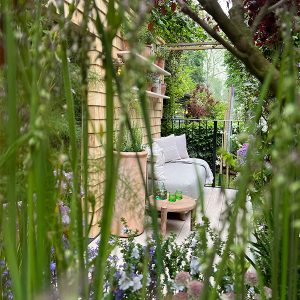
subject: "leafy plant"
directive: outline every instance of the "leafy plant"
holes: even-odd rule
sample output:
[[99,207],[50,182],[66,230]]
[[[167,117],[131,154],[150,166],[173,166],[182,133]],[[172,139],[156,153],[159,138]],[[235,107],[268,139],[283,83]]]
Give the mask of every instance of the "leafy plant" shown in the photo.
[[[143,132],[141,128],[136,126],[132,126],[130,130],[128,129],[125,130],[121,139],[121,144],[120,151],[123,152],[139,152],[143,151]],[[116,141],[116,146],[118,143],[118,141]]]

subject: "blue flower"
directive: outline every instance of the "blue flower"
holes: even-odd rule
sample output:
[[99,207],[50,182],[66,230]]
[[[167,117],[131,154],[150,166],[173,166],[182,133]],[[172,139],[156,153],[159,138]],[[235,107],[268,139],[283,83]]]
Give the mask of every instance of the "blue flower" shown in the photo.
[[134,275],[132,282],[133,282],[132,287],[133,287],[133,291],[136,291],[142,288],[142,284],[141,281],[143,277],[143,275]]
[[121,275],[119,281],[119,288],[124,291],[133,286],[133,282],[127,275],[124,271],[121,271]]
[[56,263],[55,262],[51,262],[50,264],[50,268],[51,272],[54,272],[56,268]]
[[121,276],[120,272],[118,270],[116,273],[115,271],[114,277],[117,279],[119,279]]
[[139,259],[140,258],[139,251],[137,247],[138,246],[135,246],[132,251],[132,257],[136,259]]

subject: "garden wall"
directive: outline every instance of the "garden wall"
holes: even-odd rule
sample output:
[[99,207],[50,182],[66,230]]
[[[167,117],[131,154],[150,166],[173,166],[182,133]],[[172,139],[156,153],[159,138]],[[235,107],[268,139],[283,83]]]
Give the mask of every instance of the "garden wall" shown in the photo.
[[[99,232],[99,223],[101,216],[103,202],[104,186],[105,179],[103,166],[104,166],[105,155],[103,145],[105,138],[105,118],[106,96],[103,80],[101,83],[90,83],[89,88],[88,100],[89,114],[88,134],[89,138],[89,165],[90,169],[89,176],[89,189],[95,196],[96,201],[94,217],[91,230],[90,237],[95,237]],[[104,71],[101,58],[102,46],[101,41],[94,24],[91,19],[89,26],[89,30],[94,39],[94,43],[89,52],[91,69],[95,72],[102,78],[104,77]],[[152,136],[155,138],[160,137],[161,131],[161,123],[163,103],[163,99],[149,98],[149,115],[151,119],[151,124]],[[123,42],[122,38],[119,34],[113,43],[113,57],[117,59],[117,52],[123,50]],[[79,25],[82,19],[83,5],[84,1],[81,1],[76,12],[71,20],[75,25]],[[107,11],[107,1],[101,0],[96,1],[101,17],[105,18]],[[118,106],[117,95],[116,97],[115,117],[118,121],[120,107]],[[69,0],[65,0],[65,7],[67,13],[68,5],[73,1]],[[142,119],[137,115],[133,118],[141,121]],[[144,129],[144,140],[146,143],[146,133]],[[92,215],[92,210],[90,210],[90,218]],[[94,15],[89,18],[95,18]]]

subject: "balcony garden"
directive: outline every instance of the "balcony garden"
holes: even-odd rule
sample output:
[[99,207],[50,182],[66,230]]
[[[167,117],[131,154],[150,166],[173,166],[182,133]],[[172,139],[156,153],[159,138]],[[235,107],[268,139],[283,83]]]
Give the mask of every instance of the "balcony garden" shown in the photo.
[[[300,219],[300,158],[299,23],[300,1],[274,1],[160,0],[150,1],[86,0],[82,1],[30,0],[1,0],[0,9],[0,299],[28,300],[41,299],[300,299],[299,253]],[[166,180],[160,187],[159,197],[164,197],[168,191],[175,197],[169,201],[156,198],[157,185],[148,183],[158,177],[159,167],[173,167],[180,159],[184,160],[181,167],[197,174],[194,186],[184,192],[170,189]],[[188,218],[189,225],[185,238],[179,242],[170,225],[167,235],[159,229],[167,219],[167,210],[183,203],[192,205],[179,217]],[[208,188],[219,193],[211,212],[219,211],[217,227],[207,211],[210,200],[206,193]],[[190,174],[177,170],[172,174],[181,184]],[[171,142],[176,154],[167,152]],[[231,88],[230,97],[221,90]],[[159,212],[157,201],[164,201]],[[144,233],[142,242],[135,236]],[[198,196],[187,195],[193,190]],[[222,199],[222,210],[218,205]]]

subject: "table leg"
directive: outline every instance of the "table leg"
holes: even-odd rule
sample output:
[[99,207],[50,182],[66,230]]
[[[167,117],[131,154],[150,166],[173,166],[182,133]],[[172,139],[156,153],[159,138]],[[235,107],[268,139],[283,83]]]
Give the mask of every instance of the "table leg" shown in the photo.
[[179,216],[180,220],[185,221],[187,219],[188,213],[189,212],[182,212],[184,213],[179,213]]
[[161,210],[161,233],[163,237],[165,236],[166,232],[167,215],[168,211],[167,212],[167,207],[162,207]]

